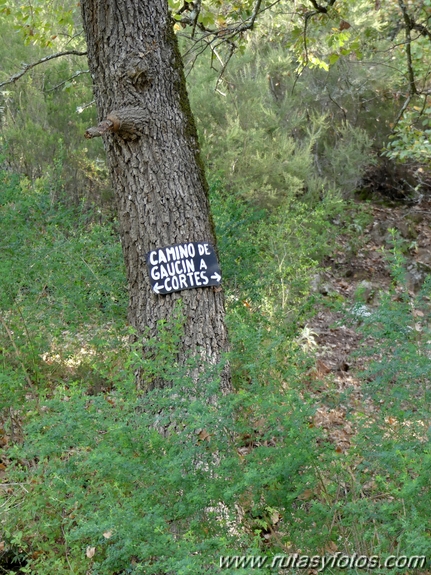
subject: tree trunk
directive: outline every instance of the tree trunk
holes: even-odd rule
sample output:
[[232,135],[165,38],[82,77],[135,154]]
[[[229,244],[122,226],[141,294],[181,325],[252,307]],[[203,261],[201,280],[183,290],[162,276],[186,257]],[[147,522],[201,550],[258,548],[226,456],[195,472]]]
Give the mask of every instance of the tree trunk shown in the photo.
[[[87,130],[86,137],[103,136],[111,176],[116,195],[124,256],[127,268],[129,292],[129,321],[141,335],[148,326],[151,336],[156,335],[158,320],[169,320],[177,300],[182,299],[186,322],[179,360],[184,359],[188,353],[198,354],[203,362],[218,363],[227,347],[223,293],[220,288],[214,287],[191,289],[165,295],[156,295],[151,289],[146,260],[146,253],[165,246],[189,242],[206,241],[215,245],[214,230],[209,210],[208,189],[200,156],[196,129],[188,100],[182,63],[166,0],[81,0],[84,27],[88,46],[88,56],[100,124]],[[226,367],[222,375],[222,391],[230,390],[229,371]]]

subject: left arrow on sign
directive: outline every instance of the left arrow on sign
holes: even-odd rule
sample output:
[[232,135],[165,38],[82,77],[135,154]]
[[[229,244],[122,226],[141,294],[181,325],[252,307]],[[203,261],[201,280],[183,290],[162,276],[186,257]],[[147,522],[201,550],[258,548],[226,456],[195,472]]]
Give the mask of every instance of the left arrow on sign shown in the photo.
[[159,285],[157,282],[153,287],[154,292],[157,294],[159,294],[161,289],[163,288],[163,284],[159,286]]

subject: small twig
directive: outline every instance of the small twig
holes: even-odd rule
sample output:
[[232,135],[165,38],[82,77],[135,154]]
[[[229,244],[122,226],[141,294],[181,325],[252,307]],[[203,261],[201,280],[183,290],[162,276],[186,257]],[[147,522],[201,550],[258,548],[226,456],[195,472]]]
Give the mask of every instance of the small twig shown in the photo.
[[419,114],[419,116],[422,116],[425,110],[427,103],[427,101],[429,94],[424,94],[424,102],[421,110]]
[[346,109],[339,104],[334,100],[329,92],[328,88],[327,90],[328,96],[331,101],[332,102],[341,110],[344,116],[344,120],[347,121],[347,116]]
[[[211,59],[213,62],[213,56],[215,56],[221,65],[223,67],[224,67],[224,63],[221,57],[218,53],[216,47],[211,47],[212,55],[212,59]],[[213,69],[215,69],[214,67]]]
[[71,573],[74,571],[70,563],[69,557],[69,553],[66,535],[64,530],[64,526],[62,525],[61,524],[61,529],[64,541],[65,552],[65,556],[70,569]]
[[14,486],[18,486],[22,488],[26,493],[30,493],[28,491],[24,486],[24,485],[28,485],[28,483],[0,483],[0,487],[6,488],[7,487]]
[[192,38],[194,37],[196,28],[198,22],[198,18],[200,13],[202,0],[196,0],[194,4],[193,15],[194,15],[193,19],[192,32],[191,34]]
[[95,100],[92,100],[92,101],[86,104],[81,105],[83,106],[78,106],[76,110],[76,112],[80,114],[81,113],[86,109],[94,105],[95,104]]
[[224,64],[223,64],[216,83],[215,91],[219,91],[218,88],[220,82],[221,82],[224,73],[231,58],[232,57],[236,47],[233,43],[229,42],[230,46],[230,51]]
[[61,52],[49,55],[37,61],[30,64],[24,64],[23,69],[19,73],[15,74],[5,81],[0,84],[0,88],[6,85],[14,83],[18,80],[29,71],[36,66],[57,58],[69,55],[83,56],[88,54],[86,51],[82,52],[75,50],[71,50],[69,51]]
[[263,0],[257,0],[251,17],[250,20],[249,24],[245,27],[241,31],[249,29],[252,30],[254,26],[255,21],[259,12],[262,1]]
[[17,305],[17,309],[23,324],[29,346],[30,346],[33,353],[32,354],[33,363],[35,371],[35,374],[37,371],[37,367],[35,361],[36,354],[35,351],[31,337],[27,327],[27,324],[23,315],[20,307]]
[[10,340],[15,352],[16,357],[23,371],[26,380],[37,402],[38,402],[38,398],[32,381],[29,375],[22,359],[21,354],[16,344],[12,334],[2,315],[0,313],[0,322],[3,326]]
[[309,59],[308,54],[307,38],[307,34],[308,22],[311,17],[317,13],[315,12],[307,12],[305,15],[304,29],[303,34],[303,42],[305,57],[304,67],[306,67],[308,64]]
[[14,415],[12,407],[9,407],[9,417],[10,421],[11,441],[13,445],[15,442],[15,426]]
[[323,13],[327,14],[328,12],[328,7],[330,7],[334,5],[336,1],[337,0],[331,0],[328,2],[327,3],[327,7],[317,4],[316,0],[310,0],[311,3],[315,9],[317,13]]
[[316,11],[316,13],[327,13],[327,8],[319,5],[317,4],[316,0],[310,0],[311,4],[312,4]]
[[297,83],[300,77],[306,68],[306,65],[303,65],[301,69],[296,74],[296,76],[292,87],[291,94],[293,95]]
[[393,126],[392,131],[393,134],[395,130],[395,129],[402,117],[410,102],[412,98],[412,94],[409,94],[404,103],[398,114]]
[[413,29],[417,31],[422,35],[428,37],[429,40],[431,40],[431,32],[425,25],[417,23],[412,19],[410,19],[412,28]]
[[48,93],[56,90],[62,86],[66,83],[80,76],[81,75],[90,73],[89,72],[89,70],[81,70],[79,71],[78,71],[74,74],[53,87],[45,91],[45,93]]

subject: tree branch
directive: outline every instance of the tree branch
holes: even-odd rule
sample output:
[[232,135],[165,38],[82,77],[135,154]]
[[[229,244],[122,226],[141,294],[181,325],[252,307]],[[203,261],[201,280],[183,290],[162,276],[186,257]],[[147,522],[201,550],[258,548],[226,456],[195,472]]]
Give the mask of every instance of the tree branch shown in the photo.
[[121,138],[134,140],[144,133],[149,120],[148,113],[143,108],[131,106],[118,109],[111,112],[97,126],[88,128],[84,134],[85,138],[90,139],[96,137],[100,137],[108,133],[117,133]]
[[0,84],[0,88],[7,85],[14,83],[18,80],[29,71],[36,66],[57,58],[69,55],[73,55],[82,56],[87,55],[86,51],[82,52],[75,50],[71,50],[69,51],[61,52],[49,55],[37,61],[30,64],[24,64],[23,69],[18,73],[12,76],[7,80],[1,83]]
[[[250,16],[238,23],[231,23],[222,28],[208,27],[197,21],[195,12],[196,6],[200,7],[200,2],[184,2],[183,6],[176,14],[183,13],[189,11],[188,15],[183,17],[180,22],[184,26],[191,26],[192,30],[191,34],[185,33],[180,34],[193,42],[193,44],[182,57],[192,56],[192,68],[197,56],[192,54],[200,54],[209,48],[213,50],[223,44],[228,46],[229,53],[226,64],[230,59],[236,47],[234,43],[236,37],[249,30],[252,30],[259,15],[277,4],[282,0],[274,0],[269,4],[262,7],[264,3],[263,0],[255,0],[252,12]],[[216,83],[216,91],[227,66],[222,63],[222,72],[220,73]],[[199,31],[199,35],[194,32]]]
[[417,31],[422,35],[427,37],[431,42],[431,32],[425,25],[417,23],[413,20],[411,21],[412,29],[413,29]]
[[[231,42],[229,42],[230,46],[230,50],[227,58],[225,62],[223,63],[220,59],[222,66],[221,70],[219,74],[216,84],[215,91],[220,91],[218,88],[228,64],[235,50],[235,44]],[[217,54],[215,48],[213,48],[213,52]]]
[[336,1],[337,0],[331,0],[327,1],[327,6],[322,6],[318,4],[316,0],[310,0],[310,1],[317,13],[328,13],[328,7],[330,7],[334,5]]
[[316,0],[310,0],[311,3],[315,9],[317,13],[327,13],[327,8],[318,4],[317,4]]
[[47,93],[54,91],[58,89],[65,84],[78,77],[81,75],[90,73],[89,72],[89,70],[80,70],[68,78],[59,83],[53,87],[44,91]]
[[413,65],[412,61],[411,46],[411,33],[413,22],[408,13],[405,5],[403,0],[397,0],[403,15],[406,41],[406,52],[407,62],[409,81],[409,87],[410,95],[417,94]]
[[409,104],[413,95],[409,94],[399,112],[392,128],[392,129],[391,133],[394,134],[397,126],[401,119]]
[[259,12],[262,1],[263,0],[257,0],[255,4],[251,18],[249,24],[245,25],[241,31],[244,31],[248,29],[252,30],[254,26],[255,21]]
[[196,28],[198,22],[198,18],[200,13],[202,0],[196,0],[194,6],[194,8],[192,14],[194,14],[193,19],[192,37],[194,37]]
[[[280,2],[282,0],[275,0],[269,7],[263,8],[261,11],[262,0],[256,0],[251,16],[238,25],[229,25],[224,28],[219,29],[215,28],[207,28],[201,23],[197,22],[195,17],[196,15],[194,9],[190,15],[182,19],[181,23],[192,26],[193,30],[191,37],[192,39],[196,28],[197,28],[206,36],[224,37],[228,40],[232,40],[237,35],[248,30],[252,30],[258,15],[269,8]],[[200,7],[200,1],[198,5]]]
[[91,127],[87,129],[84,135],[85,138],[90,139],[97,137],[100,137],[105,134],[109,132],[113,132],[118,131],[119,121],[116,124],[114,117],[108,115],[108,117],[104,120],[99,123],[98,126]]

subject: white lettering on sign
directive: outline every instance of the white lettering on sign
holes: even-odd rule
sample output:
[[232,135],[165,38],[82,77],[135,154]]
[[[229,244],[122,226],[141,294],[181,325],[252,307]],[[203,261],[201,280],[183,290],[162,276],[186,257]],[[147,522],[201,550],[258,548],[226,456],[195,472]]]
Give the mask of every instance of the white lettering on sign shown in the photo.
[[210,255],[209,248],[207,243],[203,244],[200,244],[198,245],[199,255],[205,255],[203,254]]
[[[191,258],[195,257],[196,253],[195,247],[193,243],[183,245],[173,246],[149,252],[148,258],[151,265],[156,265],[160,263],[165,263],[186,258]],[[201,251],[201,245],[198,246],[200,255],[206,254],[210,255],[208,244],[203,244],[206,246],[205,251]]]
[[207,242],[191,242],[173,245],[153,250],[147,254],[147,262],[152,289],[157,294],[166,294],[171,292],[208,286],[219,286],[221,279],[221,275],[215,252],[211,244]]

